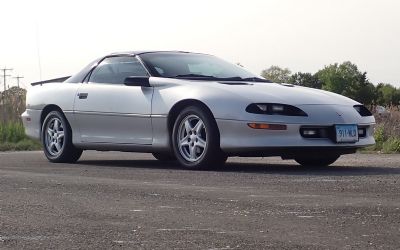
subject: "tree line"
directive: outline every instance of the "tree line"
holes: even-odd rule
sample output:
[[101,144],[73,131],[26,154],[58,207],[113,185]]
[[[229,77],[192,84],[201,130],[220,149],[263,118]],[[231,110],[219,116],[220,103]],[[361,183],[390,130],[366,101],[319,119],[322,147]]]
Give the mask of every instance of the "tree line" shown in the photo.
[[16,122],[20,122],[20,115],[24,112],[25,108],[26,90],[15,86],[10,88],[3,92],[0,92],[0,123]]
[[326,66],[314,74],[299,72],[293,74],[288,68],[282,68],[278,66],[272,66],[269,68],[262,71],[261,75],[267,79],[279,83],[290,83],[296,85],[314,88],[321,89],[337,93],[346,96],[366,105],[370,106],[372,105],[395,106],[400,105],[400,88],[397,88],[390,84],[386,83],[380,83],[376,86],[371,83],[367,77],[367,72],[361,72],[356,65],[347,60],[341,64],[336,63]]

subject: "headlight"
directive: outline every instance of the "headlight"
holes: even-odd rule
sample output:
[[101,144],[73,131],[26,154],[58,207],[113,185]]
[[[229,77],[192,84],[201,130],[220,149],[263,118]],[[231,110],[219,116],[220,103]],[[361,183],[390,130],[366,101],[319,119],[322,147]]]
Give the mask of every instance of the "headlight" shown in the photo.
[[274,115],[295,116],[308,116],[304,111],[294,106],[284,104],[266,103],[254,103],[247,106],[246,110],[248,113],[261,114]]
[[372,114],[365,106],[361,105],[355,105],[353,106],[356,111],[362,116],[364,117],[371,116],[372,116]]

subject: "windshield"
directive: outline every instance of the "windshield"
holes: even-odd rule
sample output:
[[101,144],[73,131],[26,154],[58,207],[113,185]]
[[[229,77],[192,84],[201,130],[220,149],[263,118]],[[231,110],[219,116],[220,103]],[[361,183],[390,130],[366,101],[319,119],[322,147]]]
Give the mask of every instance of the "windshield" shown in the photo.
[[245,70],[242,67],[232,64],[210,55],[190,53],[174,52],[159,52],[155,53],[149,53],[141,54],[140,57],[144,63],[148,68],[153,76],[173,78],[193,79],[210,80],[227,80],[238,81],[242,80],[251,81],[266,81],[266,80]]

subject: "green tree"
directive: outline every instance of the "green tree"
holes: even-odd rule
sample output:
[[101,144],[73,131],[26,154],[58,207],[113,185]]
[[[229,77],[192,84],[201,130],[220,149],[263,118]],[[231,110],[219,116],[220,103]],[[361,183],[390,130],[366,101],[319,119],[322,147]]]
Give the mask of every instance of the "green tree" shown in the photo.
[[368,81],[367,81],[363,84],[357,85],[353,93],[354,99],[366,105],[370,105],[374,103],[374,100],[376,100],[377,92],[376,94],[376,89],[374,85]]
[[372,104],[375,98],[375,89],[374,85],[369,82],[366,75],[366,72],[359,71],[357,66],[351,62],[347,61],[339,65],[338,63],[327,66],[323,69],[317,72],[316,75],[322,83],[322,89],[330,91],[349,97],[367,105]]
[[291,71],[287,68],[282,68],[278,66],[271,66],[270,68],[266,69],[261,72],[261,76],[273,82],[280,83],[287,83],[289,80],[291,75]]
[[400,103],[400,88],[396,89],[395,87],[390,84],[379,83],[376,88],[377,92],[376,102],[377,104],[386,106],[391,105],[399,105]]
[[290,76],[289,81],[289,83],[295,84],[296,85],[314,88],[320,89],[322,88],[322,84],[321,82],[316,75],[310,74],[312,73],[306,73],[298,72]]
[[400,89],[399,87],[396,91],[393,101],[393,104],[398,105],[400,105]]

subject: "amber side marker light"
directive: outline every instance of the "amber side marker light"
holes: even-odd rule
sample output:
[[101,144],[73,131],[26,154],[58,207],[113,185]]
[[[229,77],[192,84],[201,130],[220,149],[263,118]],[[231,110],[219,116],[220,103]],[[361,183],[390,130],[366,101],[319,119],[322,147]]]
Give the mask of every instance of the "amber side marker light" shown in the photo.
[[282,124],[273,124],[255,123],[248,123],[248,126],[251,128],[256,129],[260,129],[277,130],[286,130],[287,128],[287,126]]

